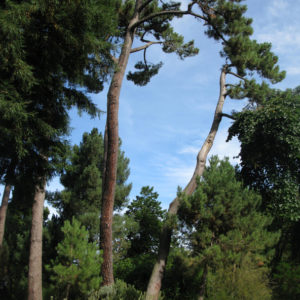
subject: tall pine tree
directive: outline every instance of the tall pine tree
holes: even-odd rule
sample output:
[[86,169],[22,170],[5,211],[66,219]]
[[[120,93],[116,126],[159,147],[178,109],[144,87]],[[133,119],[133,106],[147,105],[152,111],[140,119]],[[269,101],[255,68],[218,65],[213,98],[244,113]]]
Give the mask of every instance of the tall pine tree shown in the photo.
[[[90,101],[85,92],[98,92],[103,88],[102,84],[108,74],[112,64],[108,54],[112,45],[106,41],[106,35],[113,30],[112,24],[115,19],[109,1],[88,1],[84,2],[54,1],[41,1],[6,1],[1,4],[1,35],[5,36],[7,43],[1,50],[0,57],[6,62],[1,65],[1,74],[4,78],[4,88],[1,93],[1,126],[5,135],[1,142],[1,159],[7,166],[11,166],[10,162],[15,159],[17,172],[30,174],[35,190],[33,205],[28,292],[28,299],[42,299],[41,257],[43,208],[46,180],[53,174],[57,167],[57,163],[65,150],[63,138],[68,132],[68,116],[67,111],[72,105],[95,115],[97,110],[94,104]],[[11,147],[8,153],[7,144]],[[15,41],[15,35],[20,35]]]
[[[233,99],[242,99],[247,98],[250,94],[254,94],[258,88],[263,89],[265,83],[257,84],[253,77],[254,72],[265,78],[269,79],[272,83],[276,83],[284,78],[285,73],[279,71],[279,67],[276,64],[278,59],[270,50],[272,46],[268,43],[258,43],[250,38],[253,31],[251,26],[252,20],[244,16],[247,8],[245,5],[241,5],[239,0],[235,1],[192,1],[193,5],[197,5],[201,11],[202,17],[207,20],[206,23],[207,27],[206,34],[210,37],[222,42],[223,48],[220,54],[226,60],[221,70],[220,83],[220,94],[213,121],[209,134],[197,156],[197,162],[194,173],[190,181],[183,191],[189,195],[193,193],[196,187],[196,179],[203,173],[207,156],[210,150],[220,123],[223,116],[234,118],[234,117],[223,113],[222,108],[226,97],[229,96]],[[172,226],[167,222],[163,229],[160,240],[160,246],[157,261],[153,269],[152,275],[149,282],[147,293],[147,300],[158,299],[162,279],[170,245],[172,230]],[[168,216],[172,219],[177,213],[179,206],[178,198],[175,198],[170,205],[168,212]],[[230,84],[226,83],[226,75],[232,76],[239,80],[238,84]],[[252,103],[256,103],[261,100],[257,97]]]
[[[103,278],[103,285],[111,285],[115,282],[113,276],[112,229],[114,198],[116,184],[118,145],[119,141],[118,122],[119,98],[122,84],[130,54],[141,51],[144,51],[144,60],[136,63],[137,72],[127,74],[127,78],[139,85],[143,85],[147,84],[152,76],[158,73],[161,63],[155,64],[147,62],[146,52],[149,47],[157,44],[162,46],[162,50],[167,53],[175,52],[182,58],[194,55],[199,51],[193,47],[193,41],[186,44],[183,43],[183,37],[174,32],[169,22],[176,16],[180,17],[185,14],[191,14],[196,15],[191,12],[191,7],[186,11],[180,11],[180,4],[172,1],[161,2],[156,0],[118,1],[116,9],[119,17],[119,24],[118,25],[119,33],[118,37],[110,36],[109,39],[119,42],[120,53],[118,58],[114,58],[115,62],[115,69],[108,92],[107,99],[107,117],[105,139],[105,159],[103,191],[102,200],[101,226],[101,249],[103,249],[103,262],[101,270]],[[132,49],[133,42],[135,38],[139,39],[143,45]]]

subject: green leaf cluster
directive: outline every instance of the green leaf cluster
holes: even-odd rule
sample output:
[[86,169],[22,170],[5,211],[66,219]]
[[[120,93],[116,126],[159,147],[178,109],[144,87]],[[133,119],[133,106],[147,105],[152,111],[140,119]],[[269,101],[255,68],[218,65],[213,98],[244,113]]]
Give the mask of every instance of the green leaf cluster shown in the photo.
[[64,239],[56,246],[57,253],[57,257],[47,268],[52,274],[51,279],[54,285],[56,294],[58,291],[58,299],[62,299],[64,297],[74,299],[87,299],[91,292],[99,287],[100,281],[99,270],[101,262],[100,252],[96,244],[88,241],[89,234],[85,227],[81,226],[80,222],[73,218],[71,223],[67,220],[61,230],[64,234]]
[[284,217],[293,220],[299,220],[299,164],[300,138],[299,109],[300,101],[299,94],[297,89],[293,90],[279,91],[265,89],[269,95],[267,101],[265,101],[255,110],[246,110],[236,115],[236,120],[229,130],[229,139],[236,135],[241,143],[240,159],[241,157],[241,175],[245,183],[259,190],[263,195],[264,203],[265,207],[269,207],[275,215]]

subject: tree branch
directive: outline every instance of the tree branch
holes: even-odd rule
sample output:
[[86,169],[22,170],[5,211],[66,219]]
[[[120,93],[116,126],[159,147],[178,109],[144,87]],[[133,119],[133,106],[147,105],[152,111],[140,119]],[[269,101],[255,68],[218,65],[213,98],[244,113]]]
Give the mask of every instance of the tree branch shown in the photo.
[[112,60],[115,64],[118,64],[119,61],[118,58],[114,57],[116,56],[111,55],[110,56]]
[[171,10],[167,11],[163,11],[151,14],[148,16],[142,19],[131,25],[129,29],[131,30],[137,27],[141,24],[150,20],[157,17],[169,15],[177,16],[190,15],[203,20],[207,23],[205,24],[208,25],[212,26],[215,31],[217,36],[226,44],[227,44],[227,40],[219,32],[215,26],[209,22],[209,18],[207,18],[201,15],[192,12],[192,6],[198,2],[195,0],[188,5],[188,10],[184,11]]
[[130,53],[132,53],[147,49],[149,47],[154,44],[162,44],[162,42],[158,42],[152,41],[153,42],[148,42],[148,43],[142,46],[134,48],[130,50]]
[[146,2],[142,4],[138,11],[138,12],[142,12],[143,9],[150,4],[153,0],[147,0]]
[[244,81],[247,81],[245,78],[233,72],[229,71],[226,73],[234,76]]
[[225,113],[221,113],[221,117],[225,117],[229,118],[233,120],[236,120],[236,118],[231,115]]
[[144,61],[146,68],[147,72],[149,69],[147,63],[146,56],[146,52],[147,48],[145,48],[144,51],[143,58],[144,56]]
[[234,87],[232,88],[237,87],[237,85],[231,84],[226,84],[226,87]]
[[214,8],[206,6],[206,7],[202,4],[198,2],[198,4],[203,13],[207,15],[208,16],[207,20],[208,20],[206,25],[210,25],[215,31],[217,36],[226,44],[227,44],[227,41],[219,31],[214,24],[208,21],[212,19],[213,19],[217,16],[214,15],[217,14],[223,17],[223,15],[217,12]]
[[148,16],[142,19],[131,25],[129,29],[132,30],[141,24],[150,20],[157,17],[170,15],[177,16],[187,15],[191,15],[195,17],[199,18],[207,22],[208,22],[208,19],[191,11],[187,10],[188,11],[168,10],[170,11],[163,11],[151,14]]

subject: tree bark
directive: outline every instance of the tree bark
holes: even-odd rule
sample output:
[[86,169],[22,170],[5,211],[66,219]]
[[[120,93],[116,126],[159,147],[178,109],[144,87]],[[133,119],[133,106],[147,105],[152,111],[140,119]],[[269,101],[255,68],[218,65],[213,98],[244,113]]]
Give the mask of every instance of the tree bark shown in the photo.
[[30,248],[29,264],[28,281],[28,300],[42,300],[42,244],[43,222],[43,214],[45,195],[46,181],[44,178],[41,184],[37,184],[35,188],[35,193],[33,202],[32,213],[32,222],[31,231]]
[[0,248],[2,247],[5,230],[6,214],[7,214],[8,204],[11,189],[11,185],[7,183],[6,184],[4,190],[1,206],[0,211]]
[[[208,154],[212,146],[222,118],[222,111],[226,95],[226,85],[225,87],[226,71],[227,67],[226,66],[221,70],[220,83],[220,90],[218,102],[215,111],[214,117],[210,131],[202,147],[197,156],[197,161],[194,173],[188,184],[183,191],[185,194],[190,195],[195,191],[197,184],[196,177],[201,177],[204,171]],[[169,253],[172,231],[172,227],[166,223],[163,228],[160,238],[160,244],[157,261],[154,266],[148,285],[146,296],[146,300],[157,300],[159,297],[164,270],[165,270],[166,262]],[[168,212],[168,218],[176,215],[180,204],[177,196],[170,204]]]
[[101,285],[111,285],[114,283],[113,270],[112,235],[112,229],[113,213],[115,192],[117,171],[118,149],[119,145],[118,122],[119,100],[120,92],[132,45],[135,33],[135,29],[131,29],[132,25],[138,21],[139,15],[138,9],[143,1],[137,0],[136,3],[135,13],[129,24],[125,37],[118,63],[110,85],[107,97],[107,123],[106,121],[107,138],[104,145],[106,154],[105,171],[103,175],[102,208],[101,212],[100,229],[100,246],[103,251],[103,260],[101,269],[101,273],[103,280]]

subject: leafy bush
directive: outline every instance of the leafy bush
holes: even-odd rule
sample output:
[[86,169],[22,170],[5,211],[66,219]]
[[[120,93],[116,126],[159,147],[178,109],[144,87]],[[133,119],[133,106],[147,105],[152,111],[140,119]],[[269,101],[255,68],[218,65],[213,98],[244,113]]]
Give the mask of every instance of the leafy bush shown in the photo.
[[300,265],[297,265],[285,262],[281,262],[278,266],[274,275],[274,278],[276,282],[276,286],[275,289],[276,295],[275,299],[284,299],[295,300],[300,299]]
[[134,288],[134,286],[126,284],[125,282],[120,280],[116,280],[116,283],[112,286],[107,286],[100,288],[100,290],[93,292],[91,296],[87,299],[90,300],[96,300],[100,299],[107,300],[142,300],[144,297],[142,292]]

